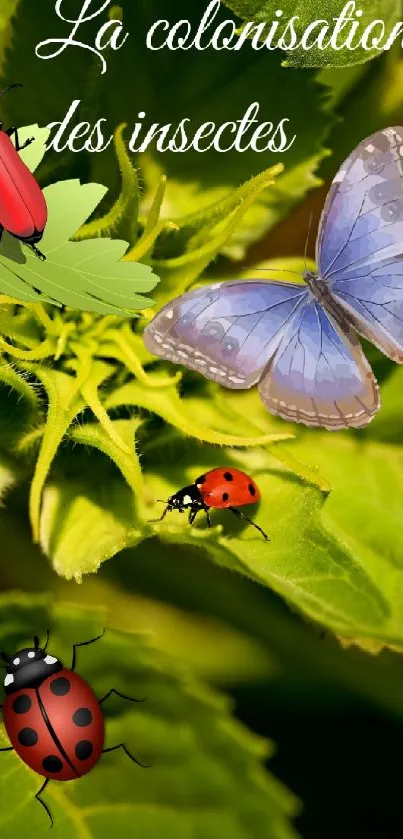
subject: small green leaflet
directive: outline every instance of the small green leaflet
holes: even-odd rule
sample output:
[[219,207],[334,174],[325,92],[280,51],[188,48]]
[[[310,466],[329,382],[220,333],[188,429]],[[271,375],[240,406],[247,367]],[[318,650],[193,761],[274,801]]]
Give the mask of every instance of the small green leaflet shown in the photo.
[[[143,295],[157,285],[158,279],[149,266],[131,261],[120,261],[129,247],[127,241],[96,238],[80,242],[71,242],[71,238],[94,211],[107,191],[105,187],[97,184],[82,184],[77,180],[67,180],[48,186],[44,191],[49,217],[40,246],[47,258],[43,263],[25,246],[6,232],[3,233],[0,249],[0,292],[23,302],[46,302],[101,314],[129,314],[136,310],[146,308],[153,301]],[[20,131],[21,137],[35,135],[36,141],[22,153],[23,160],[32,171],[38,166],[44,154],[48,132],[34,125]]]

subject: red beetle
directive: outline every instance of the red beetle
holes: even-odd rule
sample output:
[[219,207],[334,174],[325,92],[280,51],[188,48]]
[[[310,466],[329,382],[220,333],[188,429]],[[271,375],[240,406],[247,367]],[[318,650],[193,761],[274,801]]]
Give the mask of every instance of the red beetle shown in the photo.
[[1,651],[0,656],[6,663],[6,675],[4,681],[5,702],[3,708],[4,725],[12,745],[0,750],[7,751],[15,750],[24,763],[46,779],[35,797],[46,810],[53,826],[53,818],[47,805],[40,797],[50,780],[65,781],[75,779],[88,773],[98,761],[102,754],[122,748],[132,761],[143,767],[130,753],[123,743],[104,749],[105,728],[101,704],[113,694],[133,702],[143,701],[127,696],[112,688],[99,701],[91,688],[83,678],[75,673],[76,648],[98,641],[102,636],[74,645],[71,668],[64,668],[60,660],[46,653],[49,636],[49,630],[45,647],[40,649],[38,636],[34,636],[34,647],[18,650],[12,657]]
[[221,467],[212,470],[198,477],[194,483],[185,487],[170,497],[166,503],[166,507],[160,518],[152,521],[161,521],[169,511],[176,510],[183,513],[185,509],[189,509],[189,524],[193,524],[197,513],[202,510],[206,513],[208,525],[211,528],[211,521],[209,513],[210,508],[223,509],[228,509],[238,518],[246,521],[257,529],[267,541],[271,541],[266,533],[254,522],[237,509],[237,507],[259,502],[261,496],[258,487],[251,477],[240,470],[230,467]]
[[[47,221],[47,208],[45,198],[34,176],[23,162],[18,153],[33,142],[35,138],[30,138],[20,145],[17,128],[13,127],[5,130],[1,127],[4,123],[0,122],[0,238],[4,230],[25,244],[29,245],[38,257],[43,260],[47,258],[35,245],[41,240]],[[0,96],[10,89],[23,86],[19,84],[12,84],[3,91]],[[15,146],[10,139],[15,136]]]

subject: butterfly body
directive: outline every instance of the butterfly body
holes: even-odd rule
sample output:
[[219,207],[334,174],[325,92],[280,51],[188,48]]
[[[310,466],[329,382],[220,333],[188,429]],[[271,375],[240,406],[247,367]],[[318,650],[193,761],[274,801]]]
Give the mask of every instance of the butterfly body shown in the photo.
[[358,335],[365,337],[396,362],[403,363],[403,127],[394,127],[378,132],[360,143],[343,164],[333,181],[320,220],[316,254],[318,274],[306,272],[300,283],[248,280],[213,284],[185,293],[165,306],[145,329],[144,338],[147,348],[156,355],[199,372],[228,389],[247,389],[257,384],[261,398],[270,411],[287,420],[334,430],[365,427],[381,406],[377,382],[361,347]]

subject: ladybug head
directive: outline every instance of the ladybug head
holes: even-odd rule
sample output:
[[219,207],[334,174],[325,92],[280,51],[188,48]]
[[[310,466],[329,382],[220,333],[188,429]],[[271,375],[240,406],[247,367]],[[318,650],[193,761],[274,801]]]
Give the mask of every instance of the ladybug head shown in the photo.
[[203,506],[200,493],[196,485],[194,484],[183,488],[169,498],[167,503],[169,511],[177,509],[182,510],[188,508],[193,509],[202,507]]
[[34,636],[34,646],[19,650],[10,656],[4,652],[0,652],[0,657],[6,664],[6,675],[4,679],[4,691],[6,695],[14,693],[22,689],[39,687],[47,677],[56,673],[63,669],[62,663],[56,658],[46,653],[46,649],[49,638],[49,631],[47,631],[47,640],[44,648],[40,648],[38,636]]

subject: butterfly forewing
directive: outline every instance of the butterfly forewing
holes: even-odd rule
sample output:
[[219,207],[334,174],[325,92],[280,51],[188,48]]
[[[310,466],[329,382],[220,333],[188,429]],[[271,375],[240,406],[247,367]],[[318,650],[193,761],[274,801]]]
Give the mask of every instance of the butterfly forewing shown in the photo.
[[325,280],[334,300],[341,306],[355,328],[394,360],[403,363],[403,128],[398,126],[380,131],[363,141],[347,159],[337,174],[328,195],[321,220],[317,249],[317,259],[321,278]]
[[240,281],[210,285],[182,295],[162,309],[144,331],[144,340],[147,348],[154,354],[200,372],[205,376],[229,388],[248,388],[258,382],[270,358],[275,351],[289,320],[308,294],[305,286],[291,283]]

